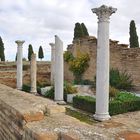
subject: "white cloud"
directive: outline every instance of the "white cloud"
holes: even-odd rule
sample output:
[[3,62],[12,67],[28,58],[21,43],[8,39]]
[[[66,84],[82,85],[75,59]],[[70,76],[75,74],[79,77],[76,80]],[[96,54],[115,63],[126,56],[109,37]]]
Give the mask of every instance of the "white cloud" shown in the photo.
[[5,44],[6,59],[15,59],[16,50],[17,48],[14,42],[17,39],[21,39],[27,41],[24,45],[24,57],[27,57],[28,44],[32,44],[36,53],[41,44],[44,48],[46,59],[48,59],[50,55],[50,49],[49,42],[54,42],[54,36],[55,34],[59,35],[62,40],[63,40],[65,49],[68,44],[72,42],[74,25],[76,22],[84,22],[88,29],[90,34],[96,36],[97,28],[97,19],[96,15],[91,12],[91,8],[98,7],[104,4],[112,6],[118,9],[116,13],[111,16],[110,27],[110,36],[112,39],[116,39],[124,43],[128,43],[129,37],[129,24],[131,19],[134,19],[136,22],[138,36],[140,32],[140,18],[139,20],[140,11],[139,9],[140,1],[136,0],[106,0],[107,1],[101,0],[69,0],[71,1],[65,0],[60,1],[56,0],[13,0],[15,1],[7,0],[0,0],[0,34],[2,37]]

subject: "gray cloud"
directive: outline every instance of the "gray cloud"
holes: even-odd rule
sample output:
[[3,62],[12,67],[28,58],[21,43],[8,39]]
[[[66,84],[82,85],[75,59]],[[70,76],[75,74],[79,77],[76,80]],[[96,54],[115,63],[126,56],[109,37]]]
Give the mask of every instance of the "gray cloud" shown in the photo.
[[27,41],[24,45],[24,57],[27,57],[28,44],[33,44],[34,49],[37,53],[40,45],[42,45],[44,49],[45,53],[46,59],[48,59],[50,55],[50,49],[49,42],[54,42],[54,35],[56,34],[60,36],[64,43],[64,48],[66,49],[67,44],[72,43],[74,23],[79,22],[84,22],[88,29],[90,34],[96,36],[97,32],[97,19],[96,15],[91,12],[91,8],[100,6],[103,4],[110,5],[114,7],[118,8],[117,12],[111,16],[110,27],[110,38],[118,40],[122,43],[128,43],[129,37],[129,24],[131,19],[134,19],[136,22],[138,36],[140,31],[140,18],[139,20],[140,11],[139,9],[140,1],[136,0],[110,0],[79,0],[60,0],[62,1],[54,0],[13,0],[15,1],[7,0],[0,0],[0,34],[2,37],[5,44],[6,59],[15,59],[16,49],[16,44],[13,42],[17,39],[24,39]]

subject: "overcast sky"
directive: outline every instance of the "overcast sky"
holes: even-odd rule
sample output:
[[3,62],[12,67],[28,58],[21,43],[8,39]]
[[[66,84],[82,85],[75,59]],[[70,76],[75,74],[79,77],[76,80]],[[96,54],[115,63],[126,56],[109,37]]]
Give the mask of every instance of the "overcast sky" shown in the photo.
[[23,54],[27,59],[28,45],[32,44],[34,52],[38,53],[38,49],[40,45],[43,47],[45,58],[44,60],[50,60],[50,48],[49,43],[54,41],[54,35],[58,35],[64,43],[64,48],[66,50],[67,44],[71,44],[73,37],[73,32],[74,26],[76,22],[84,22],[88,29],[90,35],[97,36],[97,19],[96,15],[91,12],[91,8],[95,8],[100,6],[104,4],[118,9],[116,13],[111,16],[110,23],[110,38],[115,40],[119,40],[121,44],[122,43],[129,44],[129,26],[131,19],[135,20],[137,31],[138,36],[140,36],[140,0],[0,0],[0,35],[2,38],[5,46],[5,50],[6,60],[14,60],[17,50],[17,45],[15,44],[15,40],[25,40],[26,43],[23,46]]

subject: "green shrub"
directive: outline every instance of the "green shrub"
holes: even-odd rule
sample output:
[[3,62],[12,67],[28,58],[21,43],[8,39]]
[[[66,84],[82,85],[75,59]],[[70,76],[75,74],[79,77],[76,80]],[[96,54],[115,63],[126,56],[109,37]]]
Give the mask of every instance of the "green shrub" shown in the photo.
[[81,80],[81,81],[74,80],[73,83],[76,85],[80,85],[78,84],[83,85],[92,85],[93,86],[94,85],[94,81],[93,81],[86,79],[85,80]]
[[[22,91],[30,93],[30,91],[31,87],[29,85],[23,84],[22,89]],[[41,88],[39,87],[37,87],[37,93],[41,94]]]
[[95,98],[88,96],[77,96],[79,95],[73,97],[73,106],[77,108],[88,112],[95,113]]
[[72,84],[65,82],[64,83],[64,93],[67,94],[72,94],[77,93],[77,88],[72,86]]
[[22,91],[29,92],[30,92],[31,87],[29,85],[23,84],[22,89]]
[[76,81],[80,82],[82,79],[82,77],[84,73],[89,66],[88,61],[89,63],[90,58],[88,54],[87,53],[83,54],[79,53],[80,54],[71,61],[69,61],[68,65],[69,63],[69,70],[72,71],[73,74]]
[[[114,115],[124,113],[131,111],[135,111],[140,110],[140,97],[138,97],[129,93],[123,92],[119,92],[121,93],[118,93],[115,99],[109,102],[109,111],[110,115]],[[95,113],[95,98],[87,96],[77,96],[73,97],[73,105],[74,107],[88,112]]]
[[71,52],[67,51],[65,51],[64,56],[64,61],[67,62],[72,61],[74,58],[73,54]]
[[128,90],[132,89],[133,85],[132,83],[133,81],[131,75],[127,74],[126,71],[122,72],[118,72],[120,71],[117,69],[111,69],[110,72],[110,85],[118,89]]
[[[110,77],[109,81],[110,85],[111,86],[117,89],[122,90],[129,90],[133,88],[133,81],[131,75],[126,72],[127,71],[121,72],[117,69],[113,69],[113,67],[110,71]],[[96,75],[94,78],[94,83],[96,83]]]
[[119,92],[119,90],[111,86],[109,88],[109,98],[112,99],[115,97],[116,97],[116,96]]
[[[73,94],[77,92],[77,89],[74,87],[69,83],[65,82],[64,85],[64,99],[66,102],[67,98],[67,94]],[[44,96],[51,99],[54,99],[54,93],[55,89],[54,91],[54,85],[50,90],[46,91],[45,95]]]
[[44,96],[47,98],[54,99],[54,85],[50,90],[46,91],[46,92]]

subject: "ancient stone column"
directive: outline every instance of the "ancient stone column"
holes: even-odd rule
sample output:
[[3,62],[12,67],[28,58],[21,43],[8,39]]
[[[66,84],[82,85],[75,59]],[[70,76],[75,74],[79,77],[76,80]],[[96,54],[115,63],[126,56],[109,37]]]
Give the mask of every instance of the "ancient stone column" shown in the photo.
[[36,59],[36,54],[32,54],[30,64],[30,76],[31,80],[30,78],[31,82],[31,91],[29,91],[33,94],[37,94],[37,90],[36,81],[36,74],[37,70]]
[[18,45],[17,50],[17,89],[20,90],[22,89],[22,70],[23,66],[22,61],[22,46],[25,41],[22,41],[18,40],[14,42],[17,43],[17,47]]
[[54,73],[55,67],[54,69],[55,65],[55,44],[54,43],[50,43],[51,49],[51,85],[54,85]]
[[63,43],[59,38],[59,37],[55,35],[55,99],[54,97],[55,101],[56,101],[60,104],[63,104],[64,103],[63,98],[63,86],[64,76],[63,72],[64,74],[63,65],[64,65],[63,62],[64,64],[63,59]]
[[108,111],[109,109],[109,62],[110,64],[109,59],[109,19],[113,12],[114,14],[117,9],[116,8],[108,7],[104,5],[100,6],[102,7],[92,9],[92,11],[94,14],[95,12],[98,17],[98,27],[97,51],[97,60],[96,77],[96,111],[94,117],[97,120],[102,121],[110,119],[110,116]]

